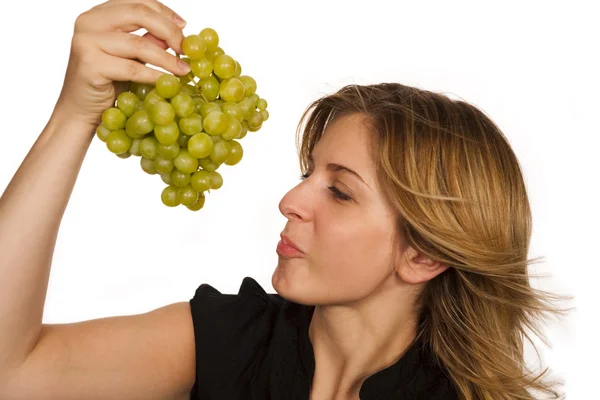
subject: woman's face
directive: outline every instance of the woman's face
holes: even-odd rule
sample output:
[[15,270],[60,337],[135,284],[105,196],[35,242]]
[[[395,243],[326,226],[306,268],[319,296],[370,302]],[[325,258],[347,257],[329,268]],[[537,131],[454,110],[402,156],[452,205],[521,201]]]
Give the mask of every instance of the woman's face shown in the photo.
[[354,114],[336,118],[327,128],[313,150],[311,164],[306,178],[283,197],[279,205],[280,211],[288,220],[282,234],[302,252],[289,258],[284,251],[279,251],[279,261],[272,277],[272,285],[281,296],[295,302],[310,305],[325,305],[346,303],[362,299],[374,291],[388,279],[393,279],[395,258],[396,216],[377,186],[375,164],[371,157],[368,131],[361,114]]

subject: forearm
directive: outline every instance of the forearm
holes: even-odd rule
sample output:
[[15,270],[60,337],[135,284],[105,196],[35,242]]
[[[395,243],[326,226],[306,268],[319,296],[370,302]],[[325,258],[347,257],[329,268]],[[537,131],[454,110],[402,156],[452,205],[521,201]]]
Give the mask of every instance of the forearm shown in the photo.
[[25,158],[0,199],[0,374],[17,366],[24,360],[36,344],[41,329],[43,312],[53,254],[59,226],[86,153],[94,136],[94,126],[71,120],[67,114],[55,112]]

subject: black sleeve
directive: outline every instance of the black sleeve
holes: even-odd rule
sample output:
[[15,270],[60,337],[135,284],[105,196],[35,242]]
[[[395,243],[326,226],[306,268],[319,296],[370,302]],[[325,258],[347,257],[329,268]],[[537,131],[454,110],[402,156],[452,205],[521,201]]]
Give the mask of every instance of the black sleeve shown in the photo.
[[222,294],[210,285],[203,284],[198,287],[194,296],[190,301],[195,339],[196,369],[196,381],[189,398],[206,400],[219,399],[242,399],[249,389],[260,367],[269,339],[274,317],[274,305],[272,299],[254,279],[246,277],[243,281],[237,295],[233,294]]

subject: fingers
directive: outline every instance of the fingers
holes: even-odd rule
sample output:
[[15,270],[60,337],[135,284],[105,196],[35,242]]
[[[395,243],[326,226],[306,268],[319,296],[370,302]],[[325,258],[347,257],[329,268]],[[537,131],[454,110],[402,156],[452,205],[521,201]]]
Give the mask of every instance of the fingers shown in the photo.
[[111,0],[94,7],[97,8],[108,7],[119,4],[132,3],[141,3],[161,14],[169,20],[173,21],[181,29],[185,28],[186,23],[184,19],[174,11],[160,2],[155,0]]
[[164,74],[164,72],[151,68],[133,60],[117,57],[107,54],[103,54],[100,58],[99,62],[103,64],[103,74],[105,78],[114,81],[144,83],[154,85],[159,77]]
[[176,75],[182,76],[189,72],[189,66],[177,57],[167,52],[153,41],[157,40],[121,32],[108,32],[97,34],[87,34],[95,36],[89,40],[97,43],[99,48],[104,52],[112,56],[130,59],[136,59],[144,63],[148,63],[166,70]]
[[[157,38],[165,41],[171,49],[180,54],[182,53],[181,44],[184,38],[183,32],[174,22],[162,13],[158,12],[141,2],[128,2],[122,0],[113,4],[105,3],[104,7],[98,7],[80,15],[75,24],[75,31],[79,33],[84,32],[96,32],[119,31],[132,32],[142,28],[146,29],[150,33]],[[149,2],[155,0],[143,0]]]
[[168,49],[168,45],[162,40],[157,38],[151,34],[149,33],[147,33],[142,36],[155,44],[160,47],[164,50],[166,50]]

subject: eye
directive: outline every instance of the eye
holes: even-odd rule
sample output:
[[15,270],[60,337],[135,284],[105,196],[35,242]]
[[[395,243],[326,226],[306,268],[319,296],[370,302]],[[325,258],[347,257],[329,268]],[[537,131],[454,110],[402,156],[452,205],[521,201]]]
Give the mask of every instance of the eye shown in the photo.
[[334,197],[338,199],[343,201],[347,201],[352,200],[351,197],[348,196],[342,192],[334,186],[328,186],[328,189],[332,192]]

